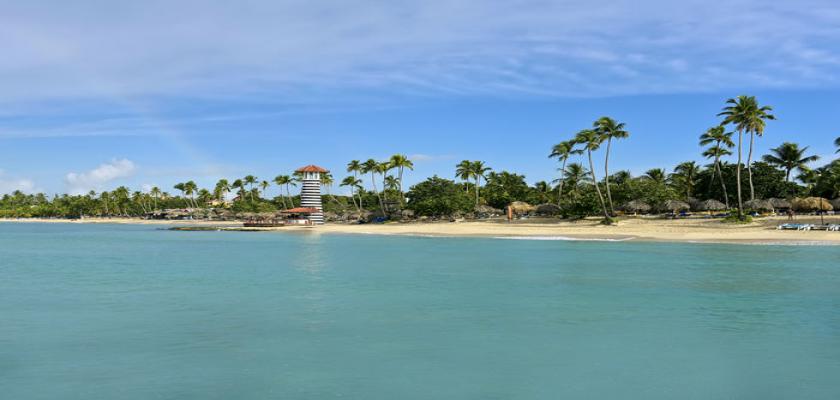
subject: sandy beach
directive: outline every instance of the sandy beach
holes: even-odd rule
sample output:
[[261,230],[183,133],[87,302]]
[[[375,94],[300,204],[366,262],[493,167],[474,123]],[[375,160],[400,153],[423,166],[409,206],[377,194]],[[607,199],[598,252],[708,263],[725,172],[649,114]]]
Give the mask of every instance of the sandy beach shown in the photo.
[[[533,219],[510,222],[499,220],[450,222],[428,222],[365,224],[360,225],[331,223],[315,227],[288,227],[254,229],[263,231],[290,232],[310,231],[324,233],[432,236],[468,236],[546,239],[565,239],[640,240],[659,241],[747,243],[782,243],[787,242],[840,244],[840,232],[814,231],[782,231],[775,229],[778,225],[787,221],[787,217],[768,217],[758,219],[752,223],[743,225],[723,223],[719,220],[696,218],[672,220],[656,218],[624,218],[617,225],[605,226],[598,223],[597,219],[573,221],[546,219]],[[242,226],[242,222],[230,221],[181,221],[147,220],[124,218],[90,218],[81,220],[45,219],[0,219],[0,222],[81,223],[105,223],[183,226],[219,227],[231,229]],[[809,216],[799,216],[795,223],[819,223],[819,217]],[[826,216],[824,222],[840,224],[840,216]]]

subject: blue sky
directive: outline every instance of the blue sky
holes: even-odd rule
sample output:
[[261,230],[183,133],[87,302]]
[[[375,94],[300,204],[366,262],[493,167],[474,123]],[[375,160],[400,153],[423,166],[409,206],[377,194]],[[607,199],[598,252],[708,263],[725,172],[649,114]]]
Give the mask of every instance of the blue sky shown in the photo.
[[715,116],[726,98],[747,93],[774,107],[779,120],[770,123],[757,148],[760,154],[784,141],[796,141],[828,160],[833,152],[831,142],[840,132],[833,118],[840,110],[840,5],[830,1],[767,2],[735,0],[717,6],[705,1],[588,1],[544,1],[304,2],[277,1],[219,2],[73,2],[3,2],[0,28],[0,193],[17,189],[53,193],[157,185],[169,191],[175,182],[192,179],[207,187],[223,176],[232,179],[250,173],[266,179],[312,162],[330,168],[340,180],[348,159],[384,158],[398,152],[414,157],[417,170],[406,179],[410,183],[433,174],[451,177],[454,164],[463,159],[484,159],[491,167],[525,174],[530,182],[553,179],[556,164],[546,157],[549,147],[606,114],[627,123],[632,138],[617,145],[611,167],[640,173],[653,167],[672,168],[677,162],[700,158],[696,137],[719,120]]

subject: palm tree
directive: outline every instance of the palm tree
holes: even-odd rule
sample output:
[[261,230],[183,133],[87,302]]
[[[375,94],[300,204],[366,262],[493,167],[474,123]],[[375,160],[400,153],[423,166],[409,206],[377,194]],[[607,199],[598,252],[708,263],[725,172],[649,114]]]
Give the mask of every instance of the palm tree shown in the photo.
[[186,191],[185,183],[177,183],[172,187],[175,189],[181,192],[181,196],[185,198],[185,202],[186,200],[186,195],[185,197]]
[[[254,189],[254,185],[258,182],[258,178],[252,175],[248,175],[243,178],[243,183],[250,186],[251,191],[252,190]],[[250,195],[251,200],[253,200],[253,192],[249,192],[249,197]]]
[[320,173],[320,184],[325,188],[326,194],[331,200],[337,204],[342,205],[331,193],[331,189],[334,182],[334,178],[330,172]]
[[471,173],[475,180],[476,206],[477,208],[479,205],[479,190],[481,179],[492,169],[489,167],[487,167],[483,161],[473,161],[471,164]]
[[643,174],[642,178],[650,180],[658,184],[663,185],[667,182],[667,175],[664,169],[658,168],[653,168],[655,169],[650,169]]
[[370,174],[373,190],[377,197],[380,204],[380,207],[383,214],[385,213],[384,204],[381,196],[377,188],[376,183],[376,179],[375,174],[381,171],[381,165],[375,159],[369,159],[362,164],[361,172]]
[[270,183],[266,180],[262,180],[259,184],[259,186],[261,190],[263,195],[264,195],[266,190],[270,185]]
[[553,146],[549,158],[557,157],[561,162],[561,167],[559,170],[561,174],[561,179],[559,179],[558,190],[558,206],[560,206],[565,178],[564,180],[562,177],[565,172],[566,164],[569,157],[574,154],[582,154],[582,150],[574,148],[576,144],[573,140],[561,142]]
[[244,200],[245,192],[245,185],[242,179],[236,179],[231,185],[232,190],[233,189],[237,189],[237,196],[238,194],[240,200]]
[[358,189],[362,182],[361,180],[353,176],[347,176],[341,182],[340,186],[346,186],[350,187],[351,193],[351,199],[354,205],[358,210],[361,214],[362,207],[361,209],[361,197],[359,194],[359,204],[356,203],[356,194]]
[[[346,172],[353,172],[353,178],[359,181],[358,175],[363,169],[363,164],[358,160],[351,160],[347,165]],[[359,198],[359,207],[361,211],[362,205],[362,201],[361,192],[357,191]]]
[[743,218],[743,204],[741,192],[741,178],[740,180],[742,145],[742,137],[744,133],[750,134],[750,143],[747,164],[751,200],[755,199],[752,179],[751,166],[751,160],[755,135],[762,136],[766,122],[765,120],[773,120],[776,118],[769,113],[773,109],[768,106],[760,106],[754,96],[745,96],[743,95],[736,98],[731,98],[726,101],[726,105],[718,116],[724,116],[721,126],[729,124],[733,124],[738,132],[738,163],[736,167],[736,181],[738,193],[739,211],[739,218]]
[[387,195],[386,186],[387,186],[385,182],[389,176],[389,172],[393,167],[390,162],[390,160],[382,162],[378,163],[377,172],[382,175],[383,182],[382,191],[382,199],[384,206],[385,204],[385,209],[388,209],[387,202]]
[[213,195],[216,200],[220,202],[224,201],[224,197],[226,193],[230,192],[231,188],[229,183],[228,183],[227,179],[220,179],[215,186],[214,190]]
[[611,118],[605,116],[594,122],[593,127],[599,135],[600,135],[607,141],[607,145],[605,155],[605,184],[608,202],[611,216],[615,214],[610,190],[609,173],[609,159],[612,139],[623,139],[629,137],[629,132],[624,130],[625,124],[617,122]]
[[289,207],[286,202],[286,199],[287,196],[290,202],[293,204],[290,194],[289,185],[294,185],[292,178],[288,175],[279,175],[274,178],[274,183],[279,187],[285,187],[286,191],[286,198],[281,193],[281,200],[283,204],[284,209],[288,209]]
[[690,161],[688,162],[684,162],[676,166],[671,177],[673,182],[678,186],[685,190],[686,200],[687,202],[691,198],[697,181],[697,176],[699,175],[700,169],[694,161]]
[[594,166],[592,159],[592,152],[597,151],[601,144],[603,139],[603,137],[595,131],[590,129],[579,131],[575,137],[575,141],[583,146],[587,153],[590,167],[590,173],[592,177],[592,182],[595,188],[605,218],[604,223],[611,223],[611,219],[609,214],[602,194],[599,187],[597,178],[595,173]]
[[805,156],[808,146],[801,148],[795,143],[785,142],[777,148],[771,149],[771,154],[763,155],[763,160],[769,164],[777,166],[786,171],[785,182],[789,182],[790,175],[792,170],[797,169],[803,170],[807,167],[807,163],[819,160],[819,156],[815,155],[809,156]]
[[[708,129],[705,133],[700,136],[700,145],[705,146],[714,143],[714,146],[706,150],[702,155],[707,158],[714,158],[714,168],[721,183],[724,199],[727,209],[729,208],[728,196],[726,186],[722,174],[722,169],[720,165],[720,157],[727,156],[732,154],[730,150],[734,145],[732,138],[733,132],[725,132],[725,127],[721,126],[717,126]],[[714,175],[710,180],[709,189],[714,182]]]
[[[468,160],[463,160],[458,164],[456,166],[456,177],[464,181],[469,181],[472,177],[472,163]],[[465,191],[468,191],[469,189],[467,185],[465,185]]]
[[185,194],[189,197],[194,208],[199,208],[195,200],[195,195],[198,191],[198,187],[194,181],[190,180],[184,184],[184,190]]
[[408,169],[413,171],[414,164],[407,156],[400,154],[396,154],[391,157],[390,162],[391,165],[398,170],[398,174],[397,178],[398,184],[398,188],[400,195],[400,207],[402,208],[404,204],[403,177],[404,169]]
[[157,210],[157,201],[161,194],[161,190],[157,186],[153,186],[150,191],[150,195],[152,196],[154,204],[153,208],[155,209],[153,210]]
[[567,166],[561,181],[565,181],[571,189],[569,194],[573,194],[574,199],[578,198],[579,192],[578,187],[580,183],[589,181],[587,177],[589,173],[581,163],[569,163]]

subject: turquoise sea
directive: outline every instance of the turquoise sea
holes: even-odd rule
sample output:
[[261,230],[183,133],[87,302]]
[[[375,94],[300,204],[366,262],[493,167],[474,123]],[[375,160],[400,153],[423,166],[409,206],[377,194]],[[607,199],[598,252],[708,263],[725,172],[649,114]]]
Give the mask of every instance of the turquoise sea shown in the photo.
[[723,245],[634,242],[542,241],[471,238],[430,238],[279,233],[165,231],[149,225],[0,224],[0,399],[703,399],[840,399],[840,246]]

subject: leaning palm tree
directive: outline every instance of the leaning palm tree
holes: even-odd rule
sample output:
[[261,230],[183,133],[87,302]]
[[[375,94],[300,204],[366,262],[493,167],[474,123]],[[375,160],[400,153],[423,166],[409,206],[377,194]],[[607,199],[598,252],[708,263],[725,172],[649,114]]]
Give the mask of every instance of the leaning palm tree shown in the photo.
[[397,177],[398,184],[398,188],[400,195],[400,205],[402,209],[404,202],[403,177],[404,171],[406,168],[413,171],[414,165],[412,161],[406,156],[401,154],[396,154],[391,157],[390,162],[393,168],[396,168],[398,172]]
[[815,155],[809,156],[805,156],[808,146],[801,148],[795,143],[785,142],[777,148],[771,149],[771,153],[763,156],[764,161],[785,170],[785,182],[789,182],[791,171],[795,169],[802,170],[806,168],[808,163],[819,160],[819,156]]
[[483,161],[473,161],[471,164],[471,171],[472,175],[475,180],[476,208],[479,206],[479,188],[481,183],[481,179],[490,171],[493,170],[489,167],[487,167]]
[[605,184],[608,202],[611,215],[615,214],[611,195],[609,177],[609,159],[612,139],[624,139],[629,137],[629,132],[625,131],[625,123],[620,123],[609,117],[604,116],[594,122],[593,127],[598,134],[602,136],[602,140],[607,140],[607,145],[605,155],[605,163],[604,167],[605,173]]
[[[472,165],[471,161],[467,160],[463,160],[458,164],[456,166],[456,171],[455,173],[456,177],[466,182],[472,178]],[[467,185],[464,185],[465,189],[466,193],[469,189]]]
[[[714,146],[706,150],[702,155],[707,158],[714,158],[714,169],[721,184],[725,205],[729,208],[729,201],[726,186],[722,174],[722,170],[719,159],[723,156],[727,156],[733,154],[730,150],[734,145],[732,138],[733,132],[725,132],[725,127],[721,126],[717,126],[709,129],[700,136],[700,145],[703,146],[714,144]],[[710,180],[709,187],[710,191],[714,181],[714,173]]]
[[185,194],[189,197],[193,207],[198,209],[198,205],[195,200],[195,196],[198,191],[198,187],[194,181],[190,180],[184,184],[184,190]]
[[590,167],[590,173],[592,177],[592,182],[596,191],[605,218],[604,223],[611,223],[611,219],[605,203],[604,198],[600,190],[594,168],[594,165],[592,159],[592,152],[597,151],[603,141],[603,137],[595,131],[590,129],[579,131],[575,137],[575,141],[583,146],[584,150],[586,150]]
[[[248,175],[243,178],[243,182],[245,185],[249,185],[251,190],[255,189],[254,188],[254,185],[258,182],[258,178],[252,175]],[[251,198],[252,201],[253,199],[253,194],[252,190],[249,194]]]
[[724,118],[720,125],[724,126],[728,124],[733,124],[738,134],[738,164],[736,167],[736,181],[738,193],[739,211],[739,218],[743,218],[743,204],[741,192],[741,178],[740,180],[742,145],[742,137],[744,133],[750,134],[750,140],[747,164],[751,200],[755,200],[753,181],[752,183],[751,162],[755,135],[762,136],[766,124],[766,120],[775,120],[775,116],[769,113],[773,107],[765,106],[760,106],[754,96],[745,96],[743,95],[736,98],[731,98],[726,101],[726,105],[718,116],[723,116]]
[[564,141],[557,144],[552,147],[552,151],[549,155],[549,158],[557,157],[561,161],[561,166],[559,170],[561,175],[558,186],[558,206],[560,206],[563,190],[564,183],[565,179],[563,177],[566,168],[566,164],[569,157],[574,154],[582,154],[582,150],[578,149],[575,149],[576,142],[571,140],[567,141]]
[[390,170],[394,168],[389,159],[388,161],[381,162],[378,164],[377,171],[379,173],[382,175],[383,184],[382,189],[382,200],[386,210],[388,210],[387,195],[386,186],[386,181],[390,175],[389,174]]
[[360,194],[358,205],[356,199],[356,194],[358,191],[358,189],[362,182],[361,180],[353,176],[347,176],[341,182],[340,186],[346,186],[350,187],[351,193],[351,199],[354,205],[360,213],[362,209],[361,202],[362,200]]
[[270,183],[266,180],[262,180],[259,184],[260,190],[261,188],[262,195],[265,195],[266,190],[270,185]]

